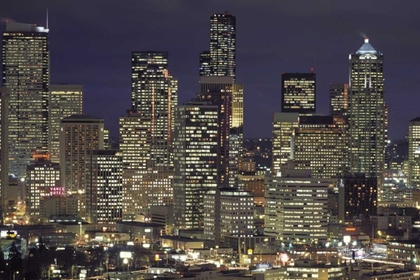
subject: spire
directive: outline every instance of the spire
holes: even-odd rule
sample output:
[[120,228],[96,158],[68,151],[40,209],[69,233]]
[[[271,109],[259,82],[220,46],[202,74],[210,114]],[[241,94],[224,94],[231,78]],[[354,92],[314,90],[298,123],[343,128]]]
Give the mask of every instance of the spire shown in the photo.
[[46,29],[49,30],[49,11],[47,7],[46,14]]

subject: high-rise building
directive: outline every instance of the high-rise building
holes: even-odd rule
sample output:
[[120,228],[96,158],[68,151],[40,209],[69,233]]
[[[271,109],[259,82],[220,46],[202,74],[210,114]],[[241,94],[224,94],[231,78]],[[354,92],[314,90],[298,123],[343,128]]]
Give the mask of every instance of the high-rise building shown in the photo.
[[316,74],[313,72],[309,73],[282,73],[282,97],[281,112],[288,113],[295,112],[304,115],[310,114],[314,114],[316,111]]
[[286,243],[317,244],[321,241],[326,241],[327,237],[328,209],[328,190],[330,185],[338,182],[334,179],[328,179],[312,178],[309,170],[289,170],[280,176],[274,174],[266,178],[266,184],[265,199],[266,203],[265,212],[265,224],[264,233],[269,236],[274,236],[280,241]]
[[377,213],[378,197],[378,185],[376,177],[369,177],[364,174],[360,173],[350,173],[345,175],[343,182],[344,186],[344,200],[345,204],[344,208],[345,214],[345,219],[348,221],[352,221],[353,218],[367,218],[373,215],[374,217]]
[[215,13],[211,15],[210,20],[210,58],[211,56],[210,65],[210,76],[227,76],[235,78],[236,74],[236,17],[232,14],[226,13]]
[[254,235],[254,219],[253,215],[254,209],[254,198],[249,192],[243,191],[233,188],[222,188],[208,191],[204,196],[204,238],[208,240],[214,240],[216,246],[223,245],[225,237],[231,236],[238,237],[250,237]]
[[330,84],[330,115],[336,116],[339,115],[343,116],[347,115],[348,107],[348,84],[344,83],[340,83],[336,84]]
[[87,185],[86,176],[87,160],[90,150],[103,150],[103,142],[104,120],[97,117],[89,115],[73,115],[68,117],[63,118],[61,122],[60,141],[60,164],[62,172],[62,181],[67,193],[81,196],[80,197],[80,214],[82,218],[86,218],[86,189]]
[[151,130],[151,119],[149,119],[136,112],[128,111],[128,115],[119,119],[119,148],[122,153],[123,161],[123,220],[133,220],[136,215],[144,214],[147,210],[146,195],[145,191],[142,189],[143,183],[143,179],[147,171],[150,160]]
[[283,165],[289,160],[293,157],[293,139],[295,135],[295,130],[298,126],[299,120],[299,113],[273,113],[272,134],[272,165],[271,170],[274,175],[281,171]]
[[48,38],[48,34],[49,30],[34,24],[26,24],[8,21],[3,36],[2,64],[3,82],[3,86],[7,87],[10,93],[8,124],[9,173],[23,178],[26,174],[26,168],[29,164],[32,158],[33,153],[38,152],[47,152],[48,148],[48,98],[50,78],[50,66]]
[[347,124],[345,118],[341,116],[317,116],[300,116],[298,127],[295,131],[294,141],[293,145],[294,149],[293,157],[296,169],[311,170],[311,173],[314,178],[339,178],[348,172],[348,143]]
[[122,198],[123,194],[122,177],[123,164],[121,152],[114,150],[92,150],[88,152],[86,168],[87,170],[87,180],[86,199],[87,219],[90,223],[107,224],[111,224],[122,220]]
[[219,154],[220,158],[219,162],[220,176],[219,187],[223,184],[226,187],[238,186],[238,180],[239,164],[242,156],[243,144],[244,103],[243,84],[235,84],[232,77],[200,77],[200,93],[197,100],[209,102],[213,105],[219,106],[220,113],[219,124]]
[[218,187],[218,142],[219,106],[210,104],[206,102],[195,102],[191,101],[185,105],[180,105],[175,108],[174,152],[174,166],[176,166],[174,173],[174,209],[175,223],[178,228],[202,228],[204,224],[204,196],[207,191]]
[[151,120],[151,137],[150,156],[154,165],[172,167],[171,150],[171,146],[173,127],[173,112],[178,100],[177,90],[178,90],[177,80],[168,72],[168,56],[167,52],[145,51],[147,52],[132,52],[132,111],[137,112],[143,117]]
[[351,173],[363,173],[368,177],[379,177],[378,184],[381,184],[381,178],[385,164],[385,151],[387,136],[387,110],[384,98],[384,79],[383,64],[384,58],[383,54],[373,48],[366,38],[364,43],[356,53],[350,54],[349,59],[350,64],[349,99],[348,115],[349,121],[349,144],[351,157],[350,161]]
[[408,145],[408,185],[419,188],[420,186],[420,117],[413,119],[409,122]]
[[50,190],[55,187],[61,187],[60,171],[60,165],[41,157],[37,159],[31,164],[27,166],[26,182],[27,192],[27,213],[32,219],[40,217],[40,202],[42,198],[46,196],[50,196]]
[[48,114],[49,118],[48,120],[49,124],[48,128],[49,138],[49,151],[51,162],[60,162],[59,155],[60,157],[60,144],[59,144],[61,120],[66,117],[76,114],[82,114],[83,108],[83,85],[57,84],[59,85],[50,85],[50,89],[48,103]]
[[141,211],[146,215],[152,205],[164,205],[172,202],[173,182],[173,172],[172,141],[174,118],[174,109],[178,101],[177,89],[178,90],[177,80],[172,76],[168,70],[168,52],[146,51],[143,52],[132,52],[132,107],[131,111],[138,113],[140,127],[133,130],[137,133],[145,127],[149,128],[144,149],[146,153],[140,155],[144,161],[147,157],[145,170],[124,169],[124,180],[131,184],[136,184],[140,186],[137,198],[139,204],[133,208],[135,212]]

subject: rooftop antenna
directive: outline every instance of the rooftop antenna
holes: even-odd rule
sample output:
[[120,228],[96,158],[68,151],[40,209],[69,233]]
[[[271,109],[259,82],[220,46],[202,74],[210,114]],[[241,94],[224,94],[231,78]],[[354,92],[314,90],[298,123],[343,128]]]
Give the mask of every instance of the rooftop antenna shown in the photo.
[[46,14],[46,28],[48,31],[49,27],[49,12],[47,7]]

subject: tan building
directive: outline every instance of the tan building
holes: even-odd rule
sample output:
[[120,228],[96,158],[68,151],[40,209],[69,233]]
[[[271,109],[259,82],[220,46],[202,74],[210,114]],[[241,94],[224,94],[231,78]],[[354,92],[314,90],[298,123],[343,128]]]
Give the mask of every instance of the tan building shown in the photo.
[[40,202],[40,216],[45,219],[49,219],[53,217],[78,216],[78,196],[66,196],[56,195],[52,196],[43,197]]
[[59,85],[50,85],[49,100],[48,104],[49,116],[48,122],[49,124],[48,128],[49,138],[49,152],[51,161],[59,163],[60,161],[60,133],[61,121],[64,117],[68,117],[75,114],[82,114],[83,108],[83,85],[57,84]]
[[86,168],[88,152],[94,150],[103,149],[104,133],[104,120],[90,115],[73,115],[68,117],[63,118],[61,122],[60,141],[60,164],[62,172],[61,176],[64,187],[67,194],[74,194],[80,196],[79,203],[80,216],[86,220],[86,188],[87,184],[86,179]]

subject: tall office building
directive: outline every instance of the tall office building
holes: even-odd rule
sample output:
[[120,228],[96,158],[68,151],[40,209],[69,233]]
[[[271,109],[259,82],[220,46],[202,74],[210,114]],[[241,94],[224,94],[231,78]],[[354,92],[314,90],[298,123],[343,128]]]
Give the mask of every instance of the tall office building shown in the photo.
[[200,93],[197,99],[219,106],[220,111],[219,126],[219,152],[220,158],[219,162],[220,176],[219,186],[224,185],[226,187],[238,187],[238,178],[239,166],[242,155],[243,145],[244,102],[244,94],[243,85],[234,83],[233,77],[200,77]]
[[281,112],[295,112],[303,115],[312,114],[316,113],[316,74],[312,72],[310,73],[282,73],[282,97]]
[[9,160],[9,173],[13,174],[19,177],[24,177],[26,173],[26,167],[30,162],[34,152],[46,152],[48,149],[48,97],[50,78],[50,67],[48,37],[49,30],[34,24],[26,24],[8,21],[6,24],[6,29],[3,34],[2,66],[3,80],[3,86],[7,87],[10,92],[10,97],[8,123],[9,136],[8,138]]
[[49,136],[49,151],[51,162],[60,162],[59,156],[60,154],[60,144],[59,144],[61,120],[66,117],[76,114],[82,114],[83,108],[83,85],[57,84],[59,85],[50,85],[48,108],[49,122],[48,130]]
[[280,176],[274,174],[266,178],[266,184],[265,199],[266,203],[265,214],[265,224],[264,233],[269,236],[274,236],[280,241],[286,243],[309,244],[313,244],[317,245],[320,241],[325,242],[327,238],[328,208],[328,190],[331,185],[336,183],[336,179],[326,179],[312,178],[308,170],[289,170]]
[[342,116],[347,115],[348,107],[348,84],[344,83],[339,83],[337,84],[330,84],[329,90],[330,94],[330,115],[337,116],[337,115],[341,115]]
[[214,13],[210,18],[210,45],[211,67],[211,76],[227,76],[235,78],[236,74],[236,17],[232,14],[224,13]]
[[103,149],[103,140],[104,120],[90,115],[73,115],[68,117],[63,118],[61,122],[60,139],[60,164],[62,172],[62,181],[66,191],[65,193],[79,195],[80,199],[80,214],[82,218],[86,218],[86,190],[87,184],[86,177],[88,152],[92,150],[99,150]]
[[294,141],[295,131],[298,126],[299,122],[299,113],[273,113],[272,130],[272,165],[271,170],[274,175],[281,171],[283,165],[285,165],[287,161],[293,158],[293,145]]
[[320,116],[300,116],[298,128],[295,131],[294,144],[293,142],[294,152],[293,157],[296,169],[311,170],[311,173],[314,178],[339,178],[348,172],[348,130],[346,120],[343,116]]
[[219,107],[205,102],[195,102],[191,101],[185,105],[180,105],[175,108],[174,152],[174,165],[176,166],[174,176],[174,207],[175,225],[180,228],[202,228],[204,224],[204,196],[207,191],[218,187],[218,140]]
[[122,220],[122,198],[123,194],[122,177],[122,173],[123,165],[121,152],[114,150],[89,150],[87,156],[87,162],[86,166],[87,172],[87,188],[86,192],[87,206],[87,219],[90,223],[107,224],[111,224]]
[[349,96],[349,107],[348,111],[349,125],[349,144],[351,157],[350,161],[351,173],[363,173],[368,177],[378,177],[378,184],[381,185],[381,178],[385,165],[385,151],[387,136],[387,109],[384,98],[384,77],[383,66],[384,58],[383,54],[373,48],[370,44],[367,38],[365,42],[357,52],[349,56],[350,67]]
[[168,56],[167,52],[158,52],[154,51],[138,52],[132,52],[132,111],[139,112],[141,116],[151,120],[151,137],[150,156],[155,166],[172,166],[171,150],[171,146],[173,127],[173,112],[178,100],[177,90],[178,90],[177,80],[168,72]]
[[61,172],[59,164],[50,161],[46,158],[41,157],[37,159],[31,164],[27,166],[26,175],[27,199],[27,212],[31,219],[35,219],[40,217],[40,203],[42,198],[50,195],[50,190],[55,187],[61,187],[60,171]]
[[413,119],[409,122],[408,145],[408,185],[419,188],[420,186],[420,117]]
[[123,167],[123,220],[134,220],[136,215],[144,214],[147,210],[146,199],[144,190],[142,189],[143,183],[143,178],[147,172],[148,164],[150,161],[151,129],[151,120],[141,116],[141,114],[132,111],[128,111],[127,115],[119,119],[119,148],[122,153]]

